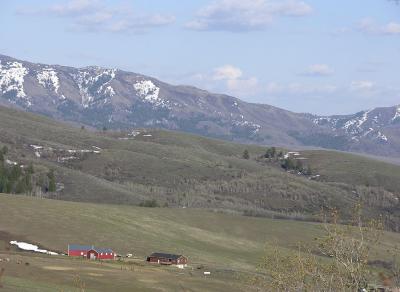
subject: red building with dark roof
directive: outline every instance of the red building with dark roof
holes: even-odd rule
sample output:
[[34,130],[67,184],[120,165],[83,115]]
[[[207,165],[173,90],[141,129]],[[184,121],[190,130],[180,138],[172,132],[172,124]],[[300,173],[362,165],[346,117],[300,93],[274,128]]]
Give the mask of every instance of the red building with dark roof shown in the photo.
[[75,257],[81,257],[93,260],[112,260],[115,258],[115,254],[113,250],[108,248],[98,248],[93,246],[75,245],[68,245],[68,256]]

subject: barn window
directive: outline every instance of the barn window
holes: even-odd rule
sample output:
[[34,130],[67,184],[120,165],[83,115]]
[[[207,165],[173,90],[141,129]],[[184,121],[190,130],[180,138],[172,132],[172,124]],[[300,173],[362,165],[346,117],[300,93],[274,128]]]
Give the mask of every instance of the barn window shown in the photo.
[[84,254],[82,251],[81,253],[82,257]]

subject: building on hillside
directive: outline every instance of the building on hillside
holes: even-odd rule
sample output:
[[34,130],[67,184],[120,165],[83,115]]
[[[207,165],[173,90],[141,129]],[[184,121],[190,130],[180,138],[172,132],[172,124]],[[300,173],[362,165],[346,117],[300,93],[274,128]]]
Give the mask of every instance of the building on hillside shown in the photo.
[[68,245],[68,256],[75,257],[80,257],[89,259],[94,260],[113,260],[116,256],[113,250],[108,248],[98,248],[94,246],[74,245]]
[[150,263],[158,264],[163,265],[174,265],[179,267],[182,268],[187,266],[188,260],[185,256],[181,255],[168,254],[164,253],[154,253],[147,257],[147,261]]

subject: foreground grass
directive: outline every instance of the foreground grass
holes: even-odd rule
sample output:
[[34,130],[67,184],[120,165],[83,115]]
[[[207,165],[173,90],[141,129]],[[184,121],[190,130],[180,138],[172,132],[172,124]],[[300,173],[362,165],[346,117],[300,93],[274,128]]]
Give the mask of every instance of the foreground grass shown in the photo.
[[38,256],[30,254],[6,255],[10,260],[8,264],[0,263],[6,270],[2,283],[4,287],[1,291],[38,292],[57,291],[70,292],[83,291],[87,292],[92,291],[184,291],[252,291],[249,287],[233,274],[223,273],[213,273],[210,277],[206,278],[202,275],[203,271],[195,270],[181,270],[173,268],[146,265],[138,263],[122,263],[118,262],[110,263],[93,262],[68,258]]
[[[251,291],[245,276],[256,272],[267,243],[271,245],[277,244],[281,250],[288,253],[296,249],[299,242],[310,243],[323,233],[320,224],[261,218],[253,218],[212,212],[198,209],[142,208],[137,207],[66,202],[18,196],[0,195],[0,258],[10,257],[11,263],[0,263],[6,270],[3,282],[9,291],[76,291],[75,282],[77,276],[86,284],[86,291],[112,291],[118,284],[118,291]],[[7,250],[7,242],[12,239],[30,242],[51,250],[66,252],[67,243],[90,244],[112,248],[119,253],[134,253],[136,259],[132,266],[126,263],[105,263],[91,262],[62,257],[53,257],[18,252],[14,249]],[[159,251],[183,254],[189,257],[190,267],[183,272],[174,268],[155,267],[144,264],[145,256],[154,251]],[[395,245],[400,240],[400,234],[385,233],[379,246],[374,252],[374,258],[385,259],[385,250]],[[202,274],[205,270],[212,271],[212,278],[205,278]]]

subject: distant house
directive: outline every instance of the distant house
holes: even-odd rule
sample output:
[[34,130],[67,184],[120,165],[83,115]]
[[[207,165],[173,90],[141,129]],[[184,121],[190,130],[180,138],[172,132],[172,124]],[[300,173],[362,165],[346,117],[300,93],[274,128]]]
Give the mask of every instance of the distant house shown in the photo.
[[115,254],[113,250],[108,248],[98,248],[93,246],[75,245],[68,245],[68,256],[75,257],[81,257],[93,260],[112,260],[115,258]]
[[154,253],[147,257],[147,262],[152,263],[163,265],[174,265],[182,268],[187,266],[188,260],[185,256],[181,255],[168,254],[164,253]]

